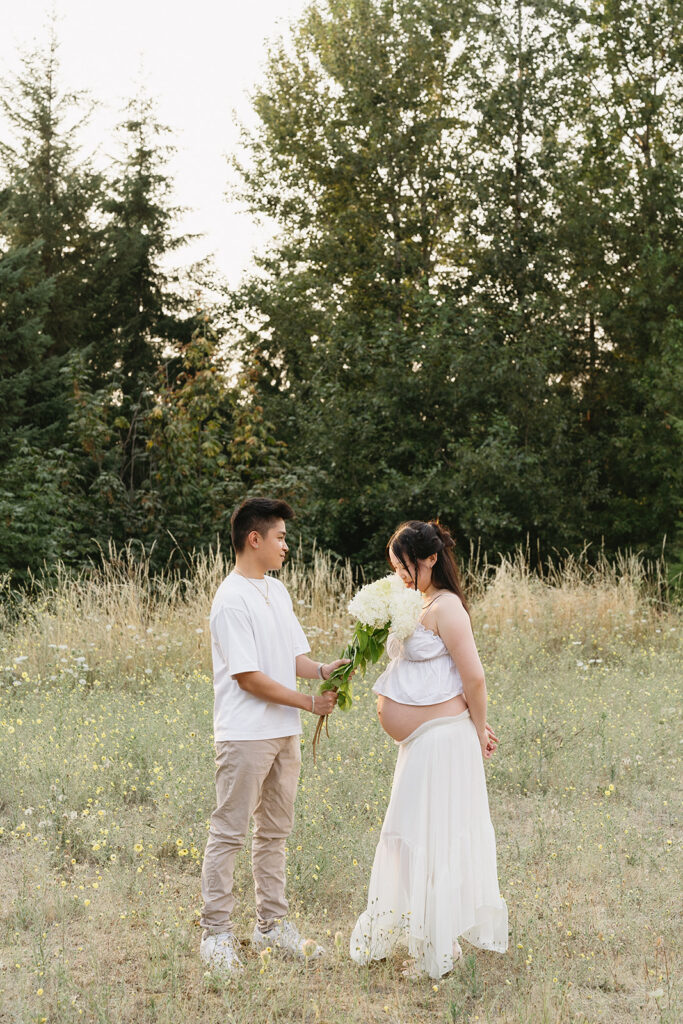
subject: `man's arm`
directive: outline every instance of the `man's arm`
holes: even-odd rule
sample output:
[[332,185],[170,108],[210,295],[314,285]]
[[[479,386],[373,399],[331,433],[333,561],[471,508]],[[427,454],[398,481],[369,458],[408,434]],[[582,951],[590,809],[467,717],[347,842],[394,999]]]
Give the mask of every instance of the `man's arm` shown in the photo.
[[[267,702],[293,707],[308,711],[313,711],[317,715],[328,715],[333,709],[337,700],[336,693],[330,691],[321,695],[304,694],[284,686],[260,671],[235,673],[234,677],[241,689]],[[316,669],[309,678],[317,676],[317,663],[307,660]],[[306,656],[299,655],[297,659],[297,664],[299,659]]]
[[298,677],[308,679],[321,678],[326,681],[335,669],[349,662],[349,659],[340,659],[330,663],[322,664],[322,677],[318,671],[320,663],[313,660],[303,653],[296,657],[296,673]]

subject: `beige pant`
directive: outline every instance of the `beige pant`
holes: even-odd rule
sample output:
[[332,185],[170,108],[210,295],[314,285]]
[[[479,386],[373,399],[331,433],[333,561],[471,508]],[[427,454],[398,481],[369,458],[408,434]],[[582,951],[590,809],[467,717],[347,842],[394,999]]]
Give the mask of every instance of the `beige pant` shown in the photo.
[[259,930],[266,931],[287,914],[288,906],[285,896],[285,843],[293,826],[294,805],[301,760],[299,735],[263,740],[225,741],[216,744],[216,783],[217,805],[212,815],[202,871],[203,910],[200,923],[207,932],[231,932],[234,901],[232,893],[235,856],[243,847],[251,815],[254,819],[252,859]]

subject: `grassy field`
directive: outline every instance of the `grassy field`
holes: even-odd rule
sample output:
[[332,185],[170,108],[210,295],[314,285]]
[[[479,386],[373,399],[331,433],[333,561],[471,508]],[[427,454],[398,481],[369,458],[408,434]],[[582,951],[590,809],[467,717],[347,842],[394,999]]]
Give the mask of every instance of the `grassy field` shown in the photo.
[[[219,559],[200,562],[190,582],[150,582],[145,569],[114,559],[102,573],[49,584],[2,623],[0,694],[0,1022],[288,1024],[408,1024],[412,1022],[671,1022],[680,1019],[680,768],[681,756],[680,617],[652,601],[637,559],[613,568],[571,564],[541,580],[529,573],[521,559],[471,574],[475,629],[487,673],[491,720],[502,742],[487,772],[502,891],[510,909],[510,948],[506,956],[465,948],[465,959],[441,983],[401,976],[402,958],[360,969],[347,956],[348,934],[364,903],[374,850],[391,786],[395,748],[377,725],[369,679],[359,683],[352,712],[334,715],[315,767],[309,746],[314,719],[304,714],[303,761],[295,828],[287,848],[290,907],[302,933],[322,941],[329,951],[322,965],[309,968],[273,957],[266,963],[244,946],[245,973],[228,983],[207,974],[198,960],[201,858],[213,801],[212,699],[206,619],[211,595],[225,568]],[[349,628],[343,609],[351,587],[350,573],[319,558],[313,571],[288,567],[286,577],[316,655],[329,658],[339,650]],[[253,926],[253,887],[247,853],[239,859],[237,931],[245,942]]]

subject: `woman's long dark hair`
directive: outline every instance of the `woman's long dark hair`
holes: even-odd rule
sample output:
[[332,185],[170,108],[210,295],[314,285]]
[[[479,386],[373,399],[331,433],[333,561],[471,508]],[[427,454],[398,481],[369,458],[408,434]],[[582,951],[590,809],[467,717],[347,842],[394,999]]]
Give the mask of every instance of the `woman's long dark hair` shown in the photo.
[[469,615],[469,610],[454,554],[455,543],[448,529],[437,521],[408,521],[401,524],[393,534],[387,545],[387,558],[391,551],[414,579],[415,588],[417,588],[418,559],[424,559],[433,554],[437,554],[437,559],[432,569],[432,581],[437,588],[449,590],[458,596]]

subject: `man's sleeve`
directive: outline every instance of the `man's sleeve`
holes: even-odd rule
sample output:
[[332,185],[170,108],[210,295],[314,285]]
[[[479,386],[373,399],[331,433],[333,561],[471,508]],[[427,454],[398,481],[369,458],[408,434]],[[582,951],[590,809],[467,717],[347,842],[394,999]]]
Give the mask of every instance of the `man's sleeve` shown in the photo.
[[247,613],[243,610],[229,607],[221,607],[217,613],[213,625],[215,638],[219,645],[231,676],[244,672],[260,670],[253,630]]
[[295,657],[301,654],[306,654],[310,652],[310,646],[302,628],[293,610],[292,611],[292,634],[294,653]]

